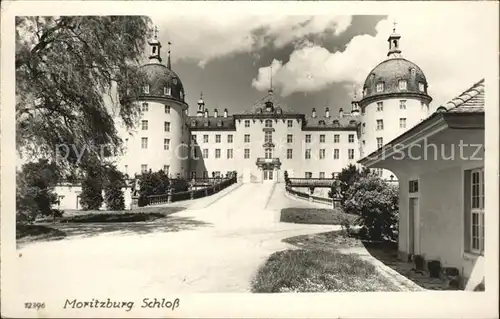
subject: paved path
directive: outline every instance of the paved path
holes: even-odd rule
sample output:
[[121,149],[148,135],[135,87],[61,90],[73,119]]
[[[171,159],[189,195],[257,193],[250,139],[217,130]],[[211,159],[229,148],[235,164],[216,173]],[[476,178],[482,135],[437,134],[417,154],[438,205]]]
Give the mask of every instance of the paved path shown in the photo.
[[202,226],[176,232],[159,232],[147,234],[104,234],[96,237],[71,239],[61,241],[29,244],[18,251],[23,255],[17,259],[18,285],[24,300],[30,300],[30,296],[40,296],[50,291],[54,296],[93,296],[97,293],[102,296],[134,291],[140,296],[148,295],[155,296],[171,292],[184,293],[209,292],[249,292],[250,283],[257,269],[273,252],[290,247],[280,240],[291,236],[335,230],[338,226],[279,223],[279,209],[290,206],[304,206],[305,203],[285,197],[283,184],[239,184],[231,187],[216,195],[186,203],[187,210],[174,214],[179,217],[191,218],[202,222]]

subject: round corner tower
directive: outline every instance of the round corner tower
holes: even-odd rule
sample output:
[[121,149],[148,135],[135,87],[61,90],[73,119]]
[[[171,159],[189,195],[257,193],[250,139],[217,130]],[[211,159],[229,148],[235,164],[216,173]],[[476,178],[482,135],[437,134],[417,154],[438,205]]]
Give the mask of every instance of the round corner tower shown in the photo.
[[171,69],[170,53],[169,49],[166,65],[162,64],[161,53],[161,44],[157,37],[157,29],[154,38],[148,42],[150,47],[149,62],[141,66],[140,71],[146,76],[146,83],[143,87],[140,95],[136,102],[140,108],[141,114],[136,132],[128,136],[125,140],[127,152],[121,162],[122,169],[130,176],[146,171],[154,171],[164,170],[170,177],[185,176],[189,169],[189,131],[186,125],[186,119],[188,106],[185,100],[185,94],[182,82],[175,72]]
[[[367,156],[411,128],[430,115],[429,104],[433,99],[427,94],[428,86],[427,79],[419,66],[401,56],[400,43],[401,36],[393,29],[393,33],[388,37],[389,48],[387,59],[378,64],[367,76],[363,88],[363,96],[359,103],[361,111],[361,132],[360,141],[363,155]],[[393,174],[383,169],[381,177],[388,178]]]

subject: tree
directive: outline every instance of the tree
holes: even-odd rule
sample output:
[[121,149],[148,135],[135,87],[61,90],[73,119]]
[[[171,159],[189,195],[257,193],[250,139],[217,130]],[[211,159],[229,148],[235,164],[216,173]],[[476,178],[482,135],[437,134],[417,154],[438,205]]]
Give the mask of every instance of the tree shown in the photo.
[[42,159],[37,162],[28,163],[23,165],[21,169],[17,174],[16,183],[16,211],[22,216],[29,220],[33,220],[37,215],[60,215],[61,212],[52,208],[53,205],[57,204],[57,195],[54,191],[54,187],[60,179],[61,176],[56,164],[45,159]]
[[121,172],[114,165],[109,167],[108,167],[105,174],[104,189],[105,196],[104,199],[108,210],[125,210],[125,205],[124,196],[122,188],[126,187],[125,179],[125,175]]
[[82,191],[80,195],[80,199],[82,206],[83,210],[99,210],[101,207],[104,200],[102,194],[103,190],[104,178],[105,171],[103,166],[99,163],[94,162],[89,164],[86,168],[86,174],[84,179],[82,182]]
[[[340,197],[340,201],[342,205],[346,199],[346,193],[351,186],[358,180],[362,177],[370,175],[371,173],[369,169],[365,167],[361,170],[354,165],[350,164],[345,168],[343,168],[341,172],[338,174],[337,178],[339,181],[339,183],[335,183],[328,194],[331,198],[336,195],[341,195]],[[340,186],[340,194],[338,189]]]
[[[85,150],[85,155],[91,154],[98,157],[102,154],[100,150],[102,145],[119,147],[122,143],[115,127],[115,113],[128,130],[134,126],[139,114],[139,108],[134,102],[140,93],[145,76],[138,67],[151,29],[149,18],[141,16],[62,16],[58,17],[36,16],[16,17],[16,54],[15,58],[16,80],[16,139],[17,151],[30,157],[43,157],[57,159],[59,165],[77,166],[88,157],[79,155]],[[58,149],[62,158],[57,156]]]
[[375,175],[368,175],[359,179],[347,192],[347,198],[344,204],[344,213],[359,215],[358,220],[361,226],[361,234],[370,239],[375,240],[396,240],[398,232],[398,213],[399,191],[397,186],[392,185]]

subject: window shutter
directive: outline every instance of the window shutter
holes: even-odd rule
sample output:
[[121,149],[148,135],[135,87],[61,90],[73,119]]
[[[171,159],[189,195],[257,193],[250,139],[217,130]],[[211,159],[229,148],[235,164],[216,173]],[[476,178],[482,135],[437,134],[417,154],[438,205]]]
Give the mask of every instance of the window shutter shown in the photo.
[[471,171],[467,169],[464,173],[464,231],[464,251],[470,251],[471,231]]

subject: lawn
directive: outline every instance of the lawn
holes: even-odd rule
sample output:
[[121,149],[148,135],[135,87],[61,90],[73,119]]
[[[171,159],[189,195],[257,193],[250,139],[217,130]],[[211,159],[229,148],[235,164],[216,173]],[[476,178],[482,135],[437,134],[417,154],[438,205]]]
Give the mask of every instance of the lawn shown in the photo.
[[292,249],[274,253],[269,258],[264,266],[260,268],[252,284],[252,292],[257,293],[300,292],[353,292],[384,291],[399,291],[396,287],[381,275],[373,265],[352,254],[343,254],[333,250],[313,249]]
[[53,240],[62,239],[66,237],[66,233],[62,231],[49,227],[41,225],[16,224],[16,239],[22,239],[31,241],[38,240]]
[[347,221],[351,224],[355,222],[357,216],[352,215],[344,213],[340,210],[336,209],[316,208],[285,208],[281,210],[280,222],[283,222],[305,224],[317,224],[340,225]]

